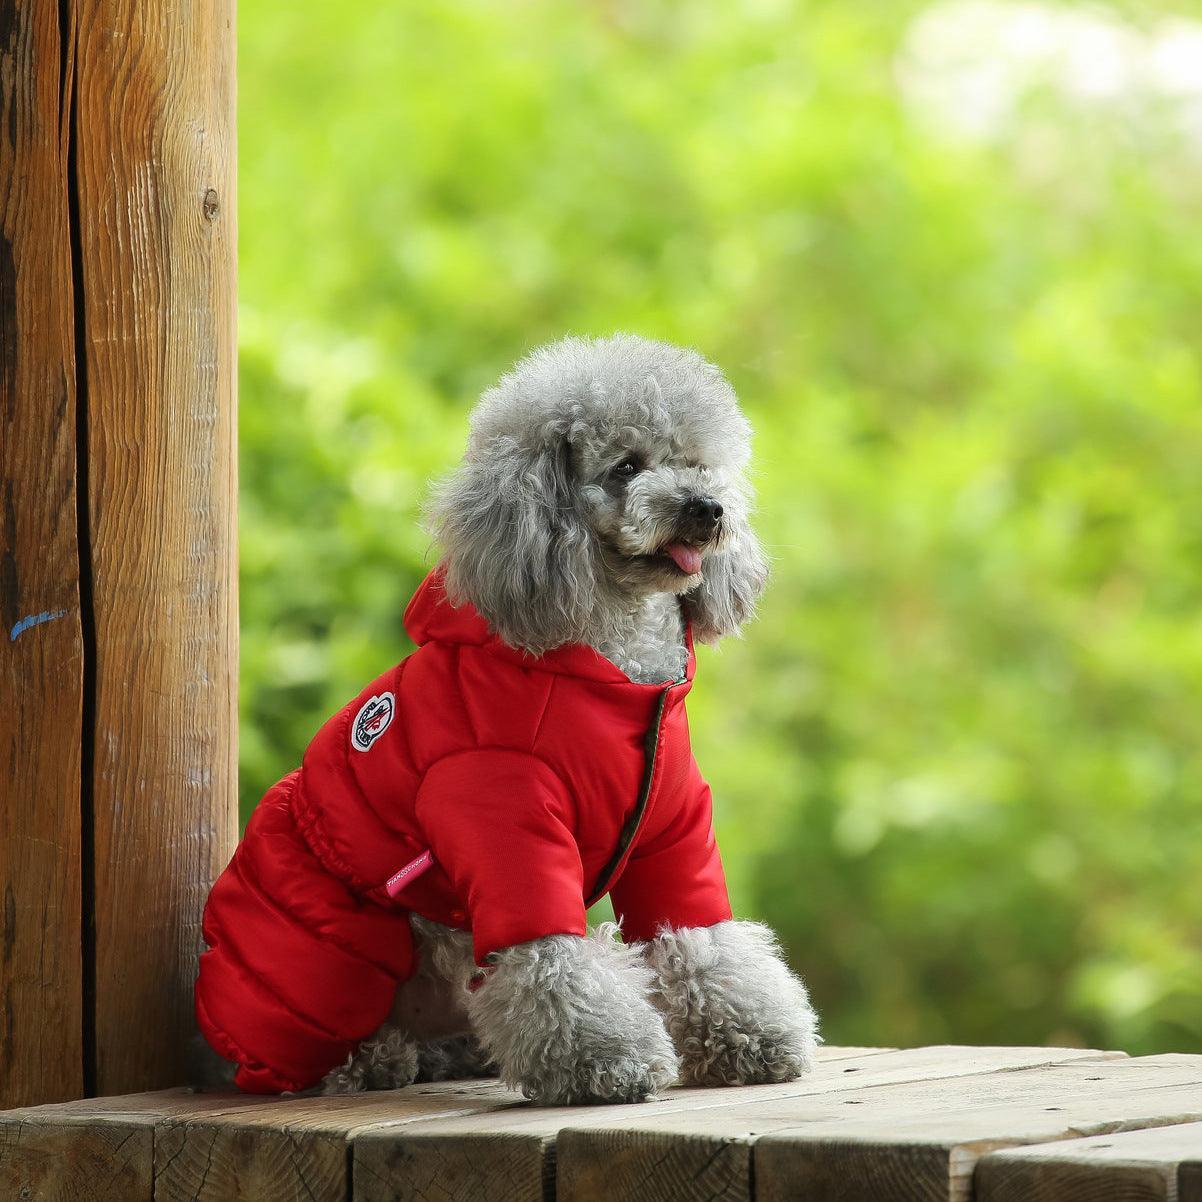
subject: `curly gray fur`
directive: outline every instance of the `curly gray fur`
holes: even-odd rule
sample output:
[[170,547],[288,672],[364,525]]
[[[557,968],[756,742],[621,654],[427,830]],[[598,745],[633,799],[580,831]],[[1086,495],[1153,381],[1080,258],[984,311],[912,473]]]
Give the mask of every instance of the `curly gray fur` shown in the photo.
[[[696,352],[626,334],[597,339],[570,337],[535,351],[485,393],[472,415],[468,449],[460,469],[435,489],[426,517],[442,546],[451,600],[470,602],[508,643],[536,654],[568,642],[584,642],[613,659],[636,679],[660,679],[680,661],[680,632],[665,621],[665,601],[680,595],[698,639],[711,642],[736,632],[750,616],[767,579],[767,562],[748,521],[752,491],[744,473],[750,456],[750,428],[723,373]],[[722,507],[717,526],[698,537],[685,519],[689,504],[704,497]],[[701,569],[686,573],[663,554],[665,546],[683,540],[702,553]],[[636,466],[629,477],[619,472],[626,459]]]
[[773,931],[759,923],[730,921],[708,928],[661,931],[643,950],[657,981],[652,1000],[665,1016],[666,1025],[681,1060],[681,1079],[688,1085],[740,1085],[794,1080],[812,1067],[818,1041],[817,1022],[804,985],[784,964]]
[[452,1004],[460,1002],[466,1005],[470,982],[477,970],[474,960],[472,936],[470,932],[444,926],[414,913],[410,919],[413,933],[416,938],[419,960],[418,974],[449,984],[452,995]]
[[649,999],[653,975],[636,949],[615,941],[616,924],[604,924],[586,938],[557,934],[497,952],[490,974],[468,1003],[473,1025],[483,1047],[497,1063],[503,1081],[537,1103],[547,1105],[643,1101],[675,1080],[678,1062],[662,1018]]
[[[496,1075],[495,1067],[471,1030],[467,1010],[470,982],[477,973],[470,933],[442,925],[413,914],[411,920],[419,951],[419,972],[399,988],[392,1015],[408,1029],[418,1046],[418,1081],[438,1081]],[[437,1022],[416,1023],[416,1008],[406,1000],[416,990],[435,1001],[439,1011]]]
[[378,1030],[372,1038],[361,1043],[356,1051],[350,1055],[345,1063],[327,1074],[321,1084],[320,1092],[325,1095],[339,1095],[371,1090],[388,1090],[402,1088],[413,1083],[418,1073],[418,1047],[404,1031],[392,1024],[387,1024]]
[[641,683],[653,683],[682,678],[686,668],[687,654],[684,642],[684,629],[681,608],[673,594],[655,594],[645,599],[640,608],[631,612],[629,624],[618,633],[600,640],[595,649],[619,666],[631,680]]
[[496,1076],[495,1066],[474,1035],[465,1034],[425,1041],[418,1046],[418,1065],[417,1080],[421,1082],[432,1082]]

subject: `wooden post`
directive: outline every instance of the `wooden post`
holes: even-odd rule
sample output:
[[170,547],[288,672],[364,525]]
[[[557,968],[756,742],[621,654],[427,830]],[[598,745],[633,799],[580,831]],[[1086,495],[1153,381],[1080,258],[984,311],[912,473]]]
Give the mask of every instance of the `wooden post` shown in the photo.
[[232,0],[3,0],[0,4],[0,519],[0,892],[0,1107],[157,1087],[182,1080],[203,900],[236,840],[235,233]]
[[69,131],[61,81],[63,62],[57,11],[52,5],[28,0],[15,9],[5,0],[0,19],[0,378],[0,789],[0,891],[0,1105],[77,1097],[83,1089],[80,927],[80,750],[83,679],[83,642],[79,606],[75,417],[77,401],[72,306],[72,262],[67,182]]

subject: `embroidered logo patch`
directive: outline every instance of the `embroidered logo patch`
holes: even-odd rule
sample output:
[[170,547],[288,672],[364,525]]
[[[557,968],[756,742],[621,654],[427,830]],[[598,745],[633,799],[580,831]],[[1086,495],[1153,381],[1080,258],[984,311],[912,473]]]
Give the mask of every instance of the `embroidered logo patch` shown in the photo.
[[363,752],[368,751],[379,736],[383,734],[391,723],[395,712],[395,697],[390,691],[368,699],[357,713],[351,728],[351,743],[354,748]]

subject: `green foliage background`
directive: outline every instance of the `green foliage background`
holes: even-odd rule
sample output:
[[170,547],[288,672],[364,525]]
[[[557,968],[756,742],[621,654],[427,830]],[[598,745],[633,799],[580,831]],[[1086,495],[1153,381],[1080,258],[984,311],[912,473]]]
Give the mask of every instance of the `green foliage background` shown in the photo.
[[[813,990],[830,1043],[1080,1043],[1139,1051],[1202,1050],[1202,403],[1200,364],[1202,170],[1154,112],[1133,125],[1032,93],[1011,125],[990,140],[949,137],[903,103],[896,64],[919,3],[444,3],[280,6],[242,0],[240,45],[243,814],[292,765],[323,718],[408,650],[400,612],[435,557],[418,519],[426,481],[459,458],[470,403],[516,356],[561,333],[628,329],[697,346],[727,369],[758,431],[759,525],[776,567],[761,618],[740,642],[703,655],[691,709],[698,758],[711,780],[737,911],[773,922]],[[1090,9],[1145,24],[1162,9],[1143,5]]]

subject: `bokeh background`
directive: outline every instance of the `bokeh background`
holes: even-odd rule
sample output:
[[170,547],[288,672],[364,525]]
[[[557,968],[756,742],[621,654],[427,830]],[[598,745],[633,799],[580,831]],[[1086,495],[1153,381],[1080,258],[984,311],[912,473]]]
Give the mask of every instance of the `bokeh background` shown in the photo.
[[831,1043],[1047,1043],[1202,1052],[1202,11],[1174,5],[752,0],[719,4],[470,0],[289,6],[240,2],[242,813],[297,759],[321,720],[408,651],[401,610],[435,556],[418,516],[427,481],[457,461],[474,397],[525,350],[563,333],[631,330],[697,346],[727,370],[757,428],[759,527],[775,564],[761,618],[740,642],[704,652],[690,707],[698,757],[711,782],[737,911],[773,922],[810,985]]

